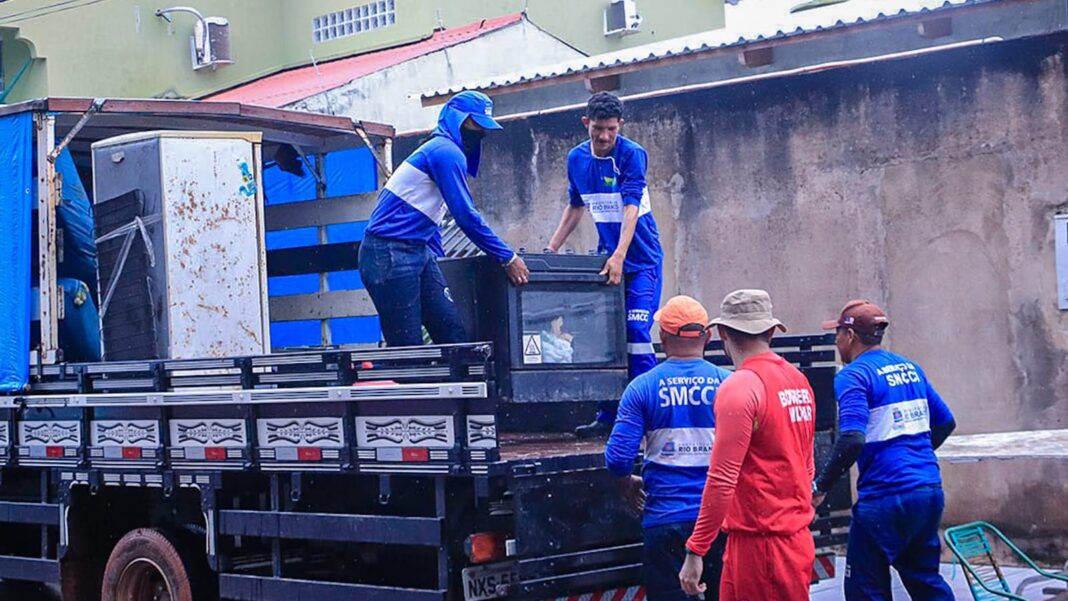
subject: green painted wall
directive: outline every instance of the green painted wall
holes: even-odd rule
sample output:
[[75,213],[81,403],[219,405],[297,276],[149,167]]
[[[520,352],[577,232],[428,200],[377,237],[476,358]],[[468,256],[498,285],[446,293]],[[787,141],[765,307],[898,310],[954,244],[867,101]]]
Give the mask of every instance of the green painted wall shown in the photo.
[[[32,52],[30,45],[17,37],[17,30],[9,29],[0,29],[0,51],[2,55],[3,82],[4,90],[11,88],[4,102],[11,102],[27,98],[42,96],[47,90],[47,78],[45,60],[32,60]],[[32,61],[20,77],[16,78],[28,60]]]
[[[191,65],[189,36],[192,32],[194,16],[185,14],[172,15],[172,26],[152,13],[165,3],[146,3],[141,0],[108,0],[87,6],[75,5],[68,10],[47,9],[43,12],[26,12],[56,4],[55,0],[12,0],[0,5],[0,28],[17,28],[19,35],[33,42],[37,57],[44,58],[47,65],[47,94],[55,96],[99,96],[122,97],[195,96],[240,80],[271,72],[285,59],[281,44],[262,42],[281,38],[280,0],[194,0],[182,3],[196,8],[208,16],[224,16],[231,19],[231,45],[238,64],[213,72],[209,69],[193,72]],[[36,90],[22,89],[20,84],[12,91],[9,102],[38,95]]]
[[[447,28],[527,9],[530,21],[587,54],[597,54],[723,26],[723,0],[637,0],[643,20],[640,33],[619,38],[603,36],[602,13],[609,0],[396,0],[396,22],[393,26],[321,43],[312,42],[312,20],[314,16],[363,4],[365,0],[185,0],[173,4],[135,0],[80,0],[57,6],[56,0],[9,0],[0,4],[0,24],[5,78],[8,82],[31,51],[37,60],[9,94],[7,103],[45,95],[132,97],[197,97],[291,67],[420,40],[432,34],[439,21]],[[179,4],[195,7],[205,15],[230,19],[233,65],[193,72],[188,44],[195,18],[186,14],[172,14],[172,25],[154,15],[156,8]]]
[[599,54],[722,27],[724,23],[724,0],[637,0],[638,12],[643,19],[639,33],[623,36],[604,37],[603,32],[603,14],[608,0],[482,0],[478,2],[447,0],[413,0],[421,4],[441,8],[446,27],[460,25],[486,16],[520,11],[526,7],[530,21],[587,54]]

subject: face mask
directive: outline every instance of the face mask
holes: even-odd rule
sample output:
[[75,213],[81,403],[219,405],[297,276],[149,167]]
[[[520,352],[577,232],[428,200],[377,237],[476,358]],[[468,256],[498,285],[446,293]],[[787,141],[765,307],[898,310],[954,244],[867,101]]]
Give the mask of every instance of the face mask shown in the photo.
[[468,129],[461,129],[461,136],[463,145],[466,150],[470,151],[478,148],[485,135],[485,131],[480,131]]

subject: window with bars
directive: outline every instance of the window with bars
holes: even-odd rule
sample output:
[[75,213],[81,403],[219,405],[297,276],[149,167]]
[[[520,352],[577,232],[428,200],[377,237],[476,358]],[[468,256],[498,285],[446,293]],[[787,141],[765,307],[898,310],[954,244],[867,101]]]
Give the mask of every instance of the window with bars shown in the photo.
[[378,0],[347,9],[328,13],[313,18],[312,26],[313,32],[313,42],[318,43],[355,35],[364,32],[390,26],[395,23],[395,0]]

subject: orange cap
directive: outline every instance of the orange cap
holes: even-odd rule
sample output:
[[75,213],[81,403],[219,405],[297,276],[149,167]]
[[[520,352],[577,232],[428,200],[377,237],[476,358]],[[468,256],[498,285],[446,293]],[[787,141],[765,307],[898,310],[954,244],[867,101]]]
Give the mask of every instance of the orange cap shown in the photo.
[[676,336],[697,338],[707,329],[709,320],[708,313],[701,303],[689,296],[681,295],[670,298],[653,316],[655,321],[659,322],[661,330]]

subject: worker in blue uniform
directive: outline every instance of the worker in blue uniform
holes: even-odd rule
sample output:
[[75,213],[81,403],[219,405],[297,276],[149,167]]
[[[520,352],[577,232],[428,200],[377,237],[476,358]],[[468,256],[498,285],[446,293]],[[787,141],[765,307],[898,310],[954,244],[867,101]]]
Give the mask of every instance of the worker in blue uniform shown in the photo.
[[481,141],[487,131],[502,129],[492,116],[492,100],[482,93],[467,90],[454,96],[443,107],[431,137],[398,166],[381,191],[368,223],[359,250],[359,264],[362,280],[378,313],[384,338],[388,346],[406,346],[423,344],[422,325],[435,343],[468,342],[469,336],[436,261],[443,253],[439,227],[447,209],[470,240],[488,255],[498,261],[513,284],[522,285],[528,281],[529,272],[523,260],[490,229],[474,205],[466,177],[477,176],[481,155]]
[[[689,296],[675,296],[654,316],[667,360],[630,382],[623,394],[614,426],[605,448],[606,467],[618,478],[621,489],[633,509],[643,509],[643,567],[647,598],[651,601],[670,601],[690,599],[682,590],[678,575],[686,556],[685,542],[692,532],[699,512],[715,431],[714,403],[717,390],[731,372],[704,360],[704,348],[708,338],[708,313],[699,302]],[[704,557],[703,579],[707,586],[706,601],[717,600],[726,534],[721,534]],[[633,475],[635,460],[645,440],[642,476]]]
[[[598,251],[609,256],[602,272],[610,285],[625,284],[627,331],[628,368],[631,380],[654,367],[656,360],[651,337],[652,315],[660,303],[663,253],[646,183],[647,152],[641,145],[619,134],[623,121],[623,104],[615,95],[601,91],[590,98],[582,122],[591,137],[569,151],[567,166],[569,203],[548,246],[548,251],[557,252],[580,222],[584,212],[589,211],[595,223],[599,238]],[[604,402],[599,407],[595,422],[576,429],[578,436],[603,436],[609,433],[615,418],[617,402]]]
[[889,321],[882,309],[867,300],[849,301],[837,319],[823,323],[825,329],[836,329],[836,345],[845,366],[834,379],[839,409],[839,435],[829,461],[813,482],[813,505],[818,506],[835,483],[856,462],[860,470],[848,541],[845,592],[847,601],[892,601],[890,567],[894,567],[913,600],[938,601],[955,599],[951,590],[939,572],[940,545],[939,528],[944,507],[944,495],[935,451],[955,429],[953,414],[916,363],[882,348],[881,342]]

